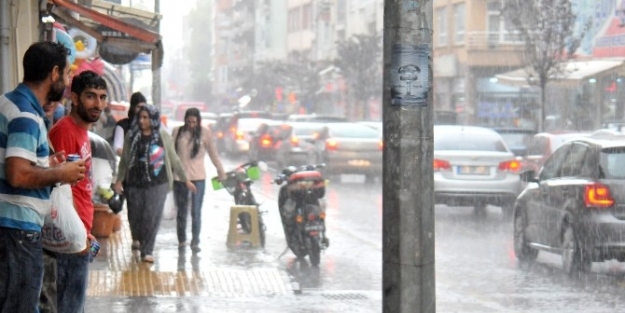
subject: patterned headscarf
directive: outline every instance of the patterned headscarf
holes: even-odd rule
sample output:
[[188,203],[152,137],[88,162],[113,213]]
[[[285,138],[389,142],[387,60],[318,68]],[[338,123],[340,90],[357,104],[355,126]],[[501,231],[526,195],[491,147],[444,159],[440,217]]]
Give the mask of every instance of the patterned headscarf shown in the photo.
[[[150,151],[149,147],[159,144],[160,138],[159,132],[161,123],[160,118],[160,114],[156,107],[150,104],[149,105],[141,106],[135,115],[130,128],[128,140],[131,140],[131,152],[130,154],[131,158],[130,167],[133,167],[137,158],[136,155],[142,134],[141,129],[139,124],[140,114],[144,111],[148,113],[150,120],[150,125],[152,129],[151,139],[146,150],[146,159],[150,160]],[[148,173],[148,169],[146,167],[146,173]],[[149,165],[148,161],[145,165]],[[151,176],[147,175],[148,179]]]

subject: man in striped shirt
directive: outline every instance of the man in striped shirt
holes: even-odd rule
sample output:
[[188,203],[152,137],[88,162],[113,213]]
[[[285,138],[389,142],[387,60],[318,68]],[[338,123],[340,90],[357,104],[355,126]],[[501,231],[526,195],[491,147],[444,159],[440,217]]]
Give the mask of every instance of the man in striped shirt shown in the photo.
[[0,96],[0,312],[37,312],[38,303],[43,274],[42,248],[40,240],[44,217],[50,209],[50,187],[56,183],[64,183],[75,184],[85,177],[85,161],[63,162],[65,157],[62,151],[50,157],[47,135],[46,120],[42,107],[47,101],[60,101],[69,82],[69,69],[68,50],[60,44],[51,42],[39,42],[31,45],[25,53],[23,60],[24,79],[13,91]]

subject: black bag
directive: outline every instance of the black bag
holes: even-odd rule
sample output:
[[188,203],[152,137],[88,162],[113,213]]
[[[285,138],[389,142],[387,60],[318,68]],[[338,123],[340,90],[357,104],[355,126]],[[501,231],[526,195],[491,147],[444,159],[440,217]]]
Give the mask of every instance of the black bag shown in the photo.
[[116,214],[117,214],[122,211],[125,199],[125,195],[116,193],[108,200],[108,205],[111,210]]

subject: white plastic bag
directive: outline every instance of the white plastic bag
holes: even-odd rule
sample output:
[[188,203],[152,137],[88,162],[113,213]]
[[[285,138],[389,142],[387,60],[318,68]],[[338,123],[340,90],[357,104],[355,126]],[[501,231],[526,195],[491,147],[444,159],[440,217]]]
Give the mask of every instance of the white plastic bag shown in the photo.
[[173,193],[173,192],[170,191],[167,195],[164,206],[163,217],[163,219],[167,220],[171,220],[176,218],[177,214],[177,210],[175,204]]
[[82,251],[86,248],[87,236],[87,232],[74,207],[72,193],[70,185],[66,184],[62,185],[58,185],[51,191],[51,208],[50,213],[46,215],[42,232],[42,246],[47,250],[60,253],[77,253]]

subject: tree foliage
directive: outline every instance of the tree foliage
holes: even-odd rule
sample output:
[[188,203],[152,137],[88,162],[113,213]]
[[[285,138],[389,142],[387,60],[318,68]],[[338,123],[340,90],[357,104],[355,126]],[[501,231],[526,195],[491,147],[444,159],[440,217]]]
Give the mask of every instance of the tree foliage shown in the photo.
[[320,88],[320,83],[317,66],[309,60],[305,53],[297,52],[293,52],[287,61],[269,61],[259,62],[258,66],[243,84],[245,90],[255,89],[258,93],[255,102],[267,105],[271,103],[275,100],[275,87],[281,87],[286,92],[294,92],[301,104],[315,103],[317,93]]
[[541,90],[541,115],[539,121],[539,130],[543,130],[545,114],[545,90],[549,81],[559,75],[565,74],[566,62],[579,47],[583,34],[576,34],[575,29],[577,19],[573,11],[571,0],[503,0],[502,14],[506,23],[510,24],[508,28],[521,41],[525,43],[522,56],[529,69],[528,74],[528,83],[539,86]]
[[[366,106],[368,100],[372,97],[380,95],[382,91],[381,60],[382,51],[381,46],[381,41],[379,36],[365,35],[356,35],[346,40],[337,43],[337,58],[334,62],[335,66],[339,68],[341,73],[345,79],[349,90],[350,96],[358,101],[359,105]],[[368,119],[368,110],[364,109],[361,118]]]

